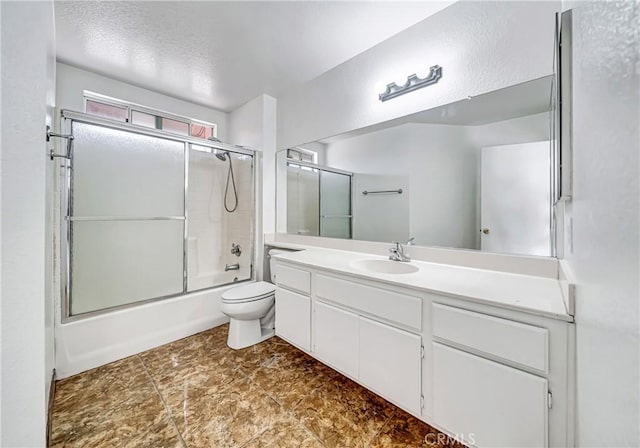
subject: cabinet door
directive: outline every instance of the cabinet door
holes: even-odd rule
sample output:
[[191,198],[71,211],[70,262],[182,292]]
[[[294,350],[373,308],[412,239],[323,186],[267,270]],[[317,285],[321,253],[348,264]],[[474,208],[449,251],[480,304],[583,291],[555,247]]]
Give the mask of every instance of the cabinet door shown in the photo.
[[326,304],[322,302],[316,302],[314,312],[315,319],[314,334],[314,354],[320,359],[335,368],[355,378],[358,374],[358,315]]
[[360,317],[359,324],[359,338],[360,342],[359,355],[360,380],[367,386],[379,394],[416,414],[420,416],[421,378],[421,337],[392,327],[384,324]]
[[470,444],[480,447],[547,447],[547,380],[525,372],[433,342],[433,357],[434,377],[433,392],[434,422],[450,432],[461,436]]
[[276,334],[291,343],[308,352],[310,351],[310,298],[278,287],[276,291]]

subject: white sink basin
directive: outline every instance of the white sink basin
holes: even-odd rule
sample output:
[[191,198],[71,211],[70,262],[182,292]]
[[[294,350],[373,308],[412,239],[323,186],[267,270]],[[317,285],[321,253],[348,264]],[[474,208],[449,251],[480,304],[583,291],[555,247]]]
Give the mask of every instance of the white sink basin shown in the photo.
[[356,260],[350,263],[353,268],[354,268],[369,272],[389,274],[407,274],[419,271],[418,267],[407,262],[401,262],[388,260],[374,259],[366,259],[362,260]]

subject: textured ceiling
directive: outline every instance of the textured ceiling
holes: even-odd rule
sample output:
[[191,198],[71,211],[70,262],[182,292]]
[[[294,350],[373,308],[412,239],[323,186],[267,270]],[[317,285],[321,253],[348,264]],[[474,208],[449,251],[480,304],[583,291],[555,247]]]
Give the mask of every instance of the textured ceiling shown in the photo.
[[267,2],[105,1],[55,1],[58,60],[136,85],[190,101],[227,111],[232,110],[262,93],[278,96],[292,86],[308,81],[447,6],[450,2],[315,2],[311,1]]

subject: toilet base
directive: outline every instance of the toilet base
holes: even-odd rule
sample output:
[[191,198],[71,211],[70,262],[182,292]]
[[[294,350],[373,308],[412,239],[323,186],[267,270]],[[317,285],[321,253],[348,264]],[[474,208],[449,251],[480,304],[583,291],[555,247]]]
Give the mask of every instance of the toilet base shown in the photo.
[[261,328],[261,319],[249,320],[239,320],[232,318],[230,318],[229,330],[227,344],[231,349],[242,349],[261,342],[275,336],[275,330],[272,328]]

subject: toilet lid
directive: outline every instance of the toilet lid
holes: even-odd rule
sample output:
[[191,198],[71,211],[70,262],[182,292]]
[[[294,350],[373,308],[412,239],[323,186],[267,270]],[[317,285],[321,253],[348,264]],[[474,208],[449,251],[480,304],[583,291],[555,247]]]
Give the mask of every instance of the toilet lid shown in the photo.
[[245,285],[232,288],[226,291],[222,295],[222,301],[229,303],[230,302],[244,302],[257,300],[269,297],[275,293],[275,285],[268,282],[260,281],[261,282],[250,283]]

